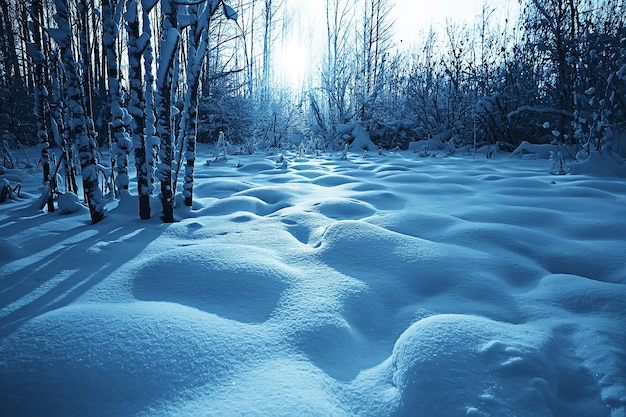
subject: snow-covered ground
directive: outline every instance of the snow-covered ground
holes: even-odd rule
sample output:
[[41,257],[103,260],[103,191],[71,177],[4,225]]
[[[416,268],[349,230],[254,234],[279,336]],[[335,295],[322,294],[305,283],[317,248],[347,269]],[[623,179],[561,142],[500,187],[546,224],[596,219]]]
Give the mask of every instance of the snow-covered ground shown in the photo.
[[287,167],[268,155],[232,157],[226,162],[204,164],[210,153],[200,154],[193,210],[177,206],[178,223],[163,225],[156,214],[149,221],[139,221],[136,198],[129,196],[109,204],[106,219],[92,226],[85,208],[71,214],[45,213],[31,209],[41,172],[11,173],[24,184],[25,199],[0,204],[0,416],[321,416],[509,416],[626,417],[626,182],[599,164],[599,171],[574,169],[575,174],[550,176],[550,161],[501,157],[496,160],[464,157],[420,158],[408,152],[341,159],[339,154],[288,158]]

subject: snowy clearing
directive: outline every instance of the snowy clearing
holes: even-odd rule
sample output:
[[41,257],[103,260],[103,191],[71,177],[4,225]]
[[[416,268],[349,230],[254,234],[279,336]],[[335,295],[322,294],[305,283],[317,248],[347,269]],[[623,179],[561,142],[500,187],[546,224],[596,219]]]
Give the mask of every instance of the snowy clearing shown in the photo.
[[109,202],[106,219],[92,226],[85,207],[47,214],[30,207],[38,195],[41,172],[12,172],[23,185],[23,198],[0,204],[0,414],[6,416],[420,416],[591,416],[626,417],[626,182],[606,170],[573,170],[577,174],[550,176],[550,162],[544,159],[418,158],[411,151],[385,155],[352,155],[342,161],[339,154],[288,158],[286,167],[269,154],[235,157],[225,162],[197,165],[193,208],[176,207],[177,223],[163,224],[157,216],[141,222],[135,196]]

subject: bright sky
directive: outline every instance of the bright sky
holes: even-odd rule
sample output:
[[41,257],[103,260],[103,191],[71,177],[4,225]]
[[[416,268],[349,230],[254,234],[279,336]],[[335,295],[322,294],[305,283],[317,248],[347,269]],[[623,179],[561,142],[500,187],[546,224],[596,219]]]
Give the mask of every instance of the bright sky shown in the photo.
[[[414,44],[418,41],[422,31],[427,31],[431,24],[435,29],[444,30],[447,20],[458,23],[472,24],[477,20],[485,3],[496,12],[493,18],[497,18],[502,21],[508,16],[512,22],[516,20],[518,5],[516,0],[388,0],[394,5],[392,11],[395,22],[396,42],[407,48]],[[295,85],[300,85],[315,68],[313,68],[315,60],[312,55],[316,54],[316,45],[323,44],[325,32],[324,21],[324,0],[285,0],[285,6],[292,21],[292,33],[284,42],[280,53],[282,57],[280,60],[283,80],[288,84]]]
[[394,10],[396,21],[396,32],[397,38],[406,42],[414,42],[419,35],[421,30],[427,30],[431,24],[436,28],[443,29],[447,20],[454,22],[471,24],[479,19],[484,4],[496,11],[494,17],[504,20],[508,15],[516,20],[518,4],[516,0],[393,0],[395,4]]

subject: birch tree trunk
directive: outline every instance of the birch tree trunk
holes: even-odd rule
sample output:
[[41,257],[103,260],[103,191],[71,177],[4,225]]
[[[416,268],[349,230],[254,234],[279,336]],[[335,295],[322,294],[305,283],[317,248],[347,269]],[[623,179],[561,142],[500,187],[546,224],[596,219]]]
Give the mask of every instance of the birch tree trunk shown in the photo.
[[159,162],[157,166],[157,176],[160,182],[162,210],[162,221],[169,223],[174,222],[174,196],[173,183],[174,139],[172,125],[172,106],[174,67],[179,44],[179,32],[177,26],[177,5],[171,0],[161,0],[161,10],[163,18],[162,27],[162,32],[159,47],[155,96],[156,114],[157,121],[156,126],[156,132],[160,140]]
[[115,158],[115,167],[117,174],[115,186],[120,190],[128,190],[129,186],[128,165],[132,143],[127,131],[127,127],[129,115],[123,106],[123,98],[120,90],[117,48],[116,44],[119,36],[119,26],[121,19],[121,4],[116,0],[102,0],[104,37],[103,42],[106,53],[107,71],[111,117],[110,128],[113,141],[113,151]]
[[84,92],[80,77],[74,57],[71,44],[72,34],[68,18],[68,9],[67,0],[54,0],[57,12],[54,16],[58,29],[50,29],[49,32],[60,47],[62,61],[65,68],[65,91],[69,115],[68,123],[70,136],[76,143],[78,150],[82,174],[82,182],[85,195],[89,208],[92,223],[98,223],[104,216],[104,208],[105,202],[98,184],[98,169],[95,151],[95,140],[90,134],[87,123],[84,100]]
[[[40,27],[36,22],[30,22],[29,27],[32,38],[32,43],[27,43],[27,52],[33,63],[34,89],[34,114],[36,121],[38,142],[40,147],[40,159],[42,164],[43,178],[43,182],[49,190],[47,201],[48,212],[54,212],[53,187],[53,180],[51,177],[51,171],[49,149],[49,138],[46,127],[45,118],[45,105],[44,100],[47,93],[44,83],[44,74],[43,69],[45,62],[45,58],[42,51],[43,48]],[[33,0],[30,7],[31,18],[40,20],[41,15],[42,5],[40,0]]]
[[128,108],[131,117],[130,128],[130,133],[133,145],[136,172],[139,207],[139,218],[145,220],[151,217],[150,199],[151,189],[149,180],[146,150],[146,143],[144,131],[146,122],[144,117],[145,105],[144,92],[142,82],[142,70],[141,63],[143,53],[150,39],[140,35],[138,9],[136,0],[127,0],[125,18],[129,44],[128,51],[128,75],[130,91],[130,98]]
[[192,206],[193,196],[194,171],[196,154],[198,106],[199,98],[199,84],[200,74],[207,48],[208,28],[210,20],[214,12],[213,7],[204,5],[198,14],[198,5],[189,6],[188,12],[192,21],[188,38],[188,60],[186,69],[188,90],[184,104],[183,119],[183,125],[185,150],[184,154],[185,160],[185,171],[183,189],[184,202],[186,206]]

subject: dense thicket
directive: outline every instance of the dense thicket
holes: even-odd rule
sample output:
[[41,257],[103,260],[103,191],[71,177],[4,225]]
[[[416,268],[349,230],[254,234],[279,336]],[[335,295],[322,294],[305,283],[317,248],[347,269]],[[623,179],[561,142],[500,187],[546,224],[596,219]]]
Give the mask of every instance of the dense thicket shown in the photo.
[[216,0],[27,0],[0,1],[0,135],[9,147],[40,144],[48,182],[51,168],[47,150],[50,146],[63,147],[69,156],[68,143],[80,144],[80,165],[99,167],[98,148],[107,145],[111,150],[111,178],[100,178],[112,188],[127,189],[129,157],[134,157],[143,219],[150,217],[148,196],[160,185],[166,220],[171,221],[178,174],[184,164],[183,192],[186,205],[192,202],[195,143],[217,141],[221,131],[233,151],[248,152],[260,147],[340,147],[345,139],[340,126],[359,121],[378,146],[406,148],[410,141],[428,138],[447,143],[452,151],[461,144],[515,146],[524,140],[532,142],[558,141],[579,146],[587,151],[615,146],[615,139],[626,127],[626,8],[624,0],[521,0],[519,19],[502,21],[494,10],[485,6],[473,25],[446,24],[444,31],[425,31],[417,45],[397,47],[394,37],[391,0],[324,0],[316,32],[322,34],[320,64],[312,64],[299,84],[288,89],[281,82],[279,51],[294,31],[295,13],[284,0],[235,0],[226,3]]

